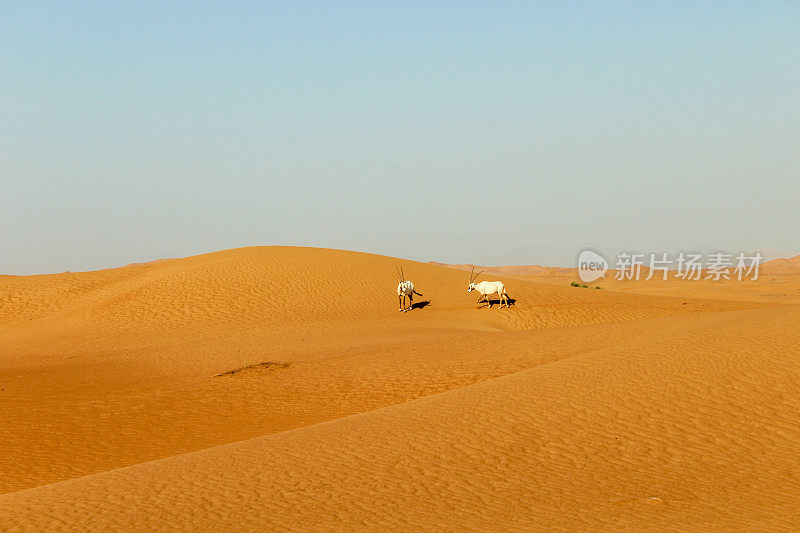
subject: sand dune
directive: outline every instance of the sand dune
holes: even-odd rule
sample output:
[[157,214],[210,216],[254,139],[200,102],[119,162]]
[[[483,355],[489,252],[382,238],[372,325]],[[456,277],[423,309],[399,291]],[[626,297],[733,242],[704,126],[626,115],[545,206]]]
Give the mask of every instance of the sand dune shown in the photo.
[[[548,271],[550,283],[504,277],[515,305],[508,309],[476,309],[462,270],[362,253],[295,247],[254,247],[92,272],[0,278],[0,393],[4,402],[0,447],[0,522],[21,529],[429,529],[796,529],[800,473],[795,458],[800,451],[799,308],[764,279],[760,289],[740,292],[716,287],[688,292],[671,279],[654,294],[572,288]],[[395,265],[402,266],[428,304],[407,314],[397,313]]]
[[761,268],[761,272],[767,275],[791,275],[800,273],[800,255],[790,258],[780,258],[765,262]]

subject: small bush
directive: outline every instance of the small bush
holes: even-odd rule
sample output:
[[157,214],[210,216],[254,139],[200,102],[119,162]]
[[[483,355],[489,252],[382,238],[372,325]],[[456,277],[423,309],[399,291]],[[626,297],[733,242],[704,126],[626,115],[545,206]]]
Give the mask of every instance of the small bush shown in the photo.
[[589,287],[587,284],[583,283],[571,282],[571,284],[570,285],[574,287],[589,288]]

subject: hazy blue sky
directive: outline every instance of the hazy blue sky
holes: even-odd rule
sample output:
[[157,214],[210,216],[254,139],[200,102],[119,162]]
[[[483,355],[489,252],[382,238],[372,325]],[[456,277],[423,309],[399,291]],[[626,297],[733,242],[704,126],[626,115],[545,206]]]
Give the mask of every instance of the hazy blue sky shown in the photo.
[[0,15],[0,273],[35,273],[98,268],[248,245],[295,244],[360,250],[423,260],[501,264],[572,264],[579,249],[666,251],[699,249],[749,250],[763,248],[800,251],[800,2],[450,3],[230,3],[2,2]]

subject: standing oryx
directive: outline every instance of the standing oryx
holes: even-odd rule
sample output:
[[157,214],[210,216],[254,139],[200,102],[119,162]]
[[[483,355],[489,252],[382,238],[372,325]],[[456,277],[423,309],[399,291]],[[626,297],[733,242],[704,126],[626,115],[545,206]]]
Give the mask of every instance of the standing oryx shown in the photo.
[[[399,311],[406,312],[413,308],[413,296],[414,294],[422,296],[422,294],[415,291],[413,283],[404,279],[404,272],[396,267],[397,272],[400,279],[397,289],[398,298],[400,306]],[[409,302],[409,306],[407,309],[404,302],[407,295]]]
[[503,282],[497,281],[492,282],[484,281],[475,284],[475,281],[482,271],[473,276],[474,270],[474,266],[470,275],[470,280],[468,286],[468,293],[474,290],[478,291],[481,295],[481,298],[476,302],[476,306],[484,300],[488,303],[488,307],[490,308],[492,303],[488,296],[496,294],[500,297],[500,308],[502,308],[504,301],[507,308],[509,307],[508,298]]

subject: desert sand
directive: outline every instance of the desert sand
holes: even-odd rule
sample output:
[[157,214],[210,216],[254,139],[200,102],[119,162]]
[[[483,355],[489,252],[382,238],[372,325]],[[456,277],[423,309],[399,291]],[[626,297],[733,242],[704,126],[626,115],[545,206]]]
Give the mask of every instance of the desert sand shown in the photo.
[[[604,289],[637,294],[645,294],[730,300],[782,303],[800,303],[800,256],[789,258],[777,259],[761,264],[757,276],[749,275],[738,281],[733,273],[729,271],[729,278],[707,279],[708,271],[700,272],[700,279],[681,279],[675,270],[667,272],[667,283],[664,282],[662,270],[651,273],[646,266],[642,267],[639,279],[616,279],[618,270],[610,269],[604,277],[588,284],[593,288],[599,286]],[[461,264],[450,265],[431,261],[430,264],[469,271],[473,268],[484,272],[486,276],[513,278],[550,284],[567,285],[573,282],[581,283],[576,268],[562,267],[546,267],[537,265],[492,267]]]
[[[387,530],[749,530],[798,530],[800,519],[800,259],[767,264],[756,282],[598,282],[605,290],[570,287],[574,271],[539,267],[508,267],[486,273],[504,281],[515,303],[508,309],[475,308],[476,294],[466,294],[467,273],[459,268],[355,252],[297,247],[252,247],[91,272],[0,277],[0,522],[3,530]],[[415,310],[398,314],[395,266],[401,266],[424,297]]]

